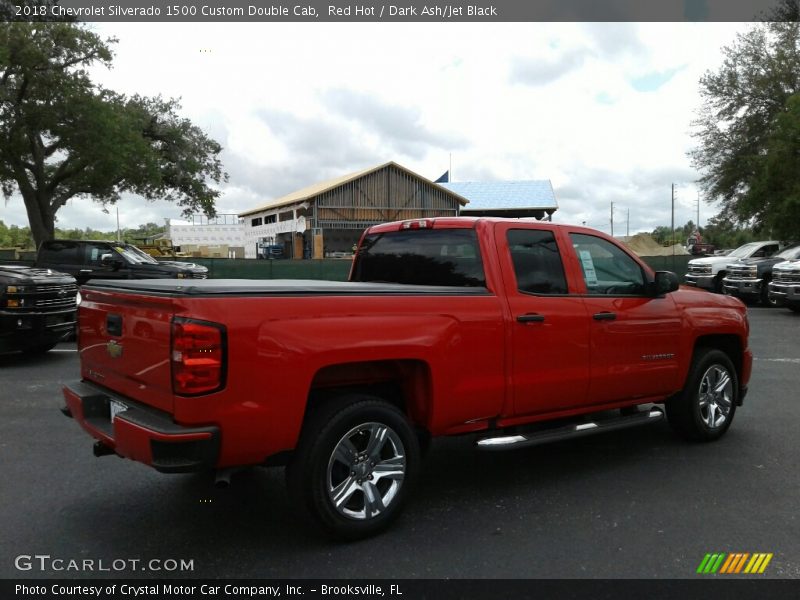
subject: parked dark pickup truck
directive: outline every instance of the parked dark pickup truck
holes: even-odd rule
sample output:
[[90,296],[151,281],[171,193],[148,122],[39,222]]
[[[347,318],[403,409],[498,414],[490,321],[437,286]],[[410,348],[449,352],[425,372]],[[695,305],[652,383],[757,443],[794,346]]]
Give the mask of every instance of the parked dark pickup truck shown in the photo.
[[775,295],[769,296],[769,285],[773,278],[773,267],[779,263],[800,258],[800,244],[795,244],[769,257],[742,259],[726,265],[727,274],[723,279],[723,292],[751,302],[760,302],[767,306],[778,306],[780,301]]
[[773,276],[772,280],[769,284],[769,297],[772,303],[777,306],[784,306],[795,312],[800,312],[800,259],[790,260],[776,264],[773,268]]
[[38,251],[35,266],[45,268],[56,269],[74,276],[80,285],[91,279],[143,279],[158,278],[203,279],[207,277],[207,268],[191,263],[174,261],[159,261],[132,245],[123,242],[80,240],[50,240],[42,243]]
[[39,269],[22,266],[0,265],[0,352],[21,351],[28,354],[45,353],[74,330],[76,322],[76,303],[77,287],[74,277],[46,269]]
[[79,345],[82,379],[64,387],[65,410],[95,441],[95,455],[117,454],[170,473],[216,468],[223,481],[235,467],[286,464],[288,487],[296,505],[331,534],[355,539],[378,532],[398,515],[419,474],[421,451],[432,436],[472,434],[479,450],[505,450],[651,423],[662,418],[661,403],[674,430],[692,440],[711,441],[724,435],[745,395],[752,365],[746,307],[737,299],[679,287],[674,273],[653,271],[613,238],[587,228],[528,221],[481,218],[446,218],[388,223],[367,229],[357,251],[349,282],[221,280],[185,281],[152,280],[92,282],[82,289]]

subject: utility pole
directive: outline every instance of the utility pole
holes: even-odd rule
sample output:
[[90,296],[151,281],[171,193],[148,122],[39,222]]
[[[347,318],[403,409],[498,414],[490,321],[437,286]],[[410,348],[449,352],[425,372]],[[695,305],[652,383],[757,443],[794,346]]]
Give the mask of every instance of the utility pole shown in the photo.
[[630,223],[630,208],[627,209],[626,231],[626,237],[629,241],[630,235],[629,225]]
[[675,192],[675,184],[673,183],[671,187],[671,233],[672,259],[672,264],[673,272],[675,269],[675,241],[674,237],[675,231],[674,214]]
[[614,203],[613,200],[610,204],[610,219],[611,235],[613,238],[614,234]]
[[699,190],[697,193],[697,215],[696,228],[699,235],[700,223],[700,199]]

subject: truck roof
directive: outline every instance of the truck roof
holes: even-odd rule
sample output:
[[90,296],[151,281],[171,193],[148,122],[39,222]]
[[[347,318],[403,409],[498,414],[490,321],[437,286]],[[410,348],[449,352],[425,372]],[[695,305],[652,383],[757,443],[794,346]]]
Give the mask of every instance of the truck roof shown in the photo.
[[382,233],[400,230],[404,223],[426,222],[426,228],[450,228],[467,229],[474,228],[480,223],[507,223],[511,222],[526,223],[534,223],[541,228],[552,228],[569,227],[576,230],[582,230],[593,233],[598,233],[597,230],[579,225],[555,223],[548,221],[543,221],[532,218],[482,217],[472,217],[462,216],[460,217],[439,217],[431,218],[409,219],[379,224],[369,227],[365,233]]

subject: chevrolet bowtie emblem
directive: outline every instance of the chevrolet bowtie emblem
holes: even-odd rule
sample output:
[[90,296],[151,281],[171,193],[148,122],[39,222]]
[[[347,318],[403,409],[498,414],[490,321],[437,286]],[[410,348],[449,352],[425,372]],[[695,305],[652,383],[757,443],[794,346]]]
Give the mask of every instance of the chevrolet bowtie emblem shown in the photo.
[[109,356],[113,358],[118,358],[122,356],[123,352],[123,347],[115,341],[111,340],[106,345],[106,349]]

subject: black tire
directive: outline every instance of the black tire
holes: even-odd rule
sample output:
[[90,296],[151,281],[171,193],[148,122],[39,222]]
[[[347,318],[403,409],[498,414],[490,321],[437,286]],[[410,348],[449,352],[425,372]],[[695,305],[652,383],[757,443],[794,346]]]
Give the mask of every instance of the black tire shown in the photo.
[[55,347],[58,343],[48,343],[29,347],[22,350],[22,353],[27,356],[37,356],[42,355],[46,353]]
[[713,291],[716,293],[721,294],[725,293],[723,285],[723,281],[722,281],[726,274],[725,272],[721,272],[713,278]]
[[[739,396],[739,386],[737,373],[729,356],[720,350],[709,348],[698,348],[695,352],[684,390],[666,402],[666,412],[669,423],[678,434],[689,440],[706,442],[718,439],[728,430],[734,417]],[[718,388],[709,395],[709,386]]]
[[794,303],[787,303],[786,305],[791,311],[796,312],[800,312],[800,303],[796,303],[792,302]]
[[766,307],[776,308],[780,306],[780,301],[776,298],[770,298],[768,288],[769,283],[769,279],[765,279],[762,281],[761,300],[761,304]]
[[[316,409],[305,424],[298,446],[287,468],[287,484],[290,497],[296,507],[316,521],[326,533],[338,539],[355,540],[371,536],[387,528],[399,515],[419,473],[420,449],[417,434],[403,413],[395,406],[377,397],[359,394],[351,394],[326,403]],[[333,496],[338,489],[343,496],[337,505]]]

